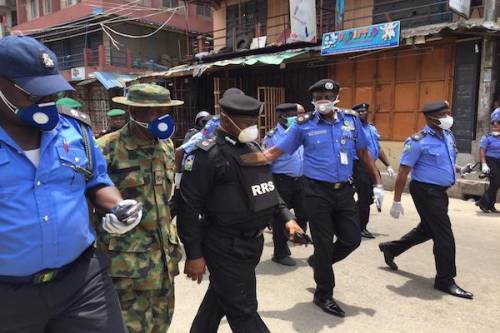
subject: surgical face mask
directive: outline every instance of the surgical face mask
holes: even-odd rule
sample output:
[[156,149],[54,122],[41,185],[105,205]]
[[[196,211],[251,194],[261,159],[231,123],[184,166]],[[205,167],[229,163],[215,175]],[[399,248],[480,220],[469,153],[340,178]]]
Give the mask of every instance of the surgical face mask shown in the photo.
[[7,107],[20,118],[22,122],[39,129],[43,131],[49,131],[53,129],[58,125],[59,121],[59,112],[55,102],[37,104],[36,103],[28,107],[18,108],[9,101],[4,94],[0,90],[0,98]]
[[297,117],[295,116],[291,117],[288,117],[286,118],[287,122],[287,126],[290,127],[297,123]]
[[242,129],[237,125],[234,122],[229,116],[225,115],[225,118],[229,120],[234,127],[240,131],[239,135],[238,136],[238,141],[242,143],[247,143],[258,140],[258,134],[259,134],[257,125],[253,125],[248,127],[244,129]]
[[493,131],[490,133],[494,136],[500,136],[500,132],[498,131]]
[[133,122],[142,127],[148,130],[152,136],[161,140],[165,140],[170,138],[173,134],[175,130],[175,126],[173,118],[168,115],[163,115],[165,116],[158,117],[154,119],[149,123],[141,122],[131,117],[130,118]]
[[321,114],[326,115],[332,112],[337,109],[336,108],[335,106],[339,101],[338,97],[335,101],[326,100],[322,100],[314,101],[311,103],[315,106],[315,111],[317,111]]
[[453,121],[454,121],[453,117],[449,116],[445,116],[447,117],[439,118],[433,118],[435,119],[439,122],[438,126],[442,129],[445,130],[449,130],[453,125]]

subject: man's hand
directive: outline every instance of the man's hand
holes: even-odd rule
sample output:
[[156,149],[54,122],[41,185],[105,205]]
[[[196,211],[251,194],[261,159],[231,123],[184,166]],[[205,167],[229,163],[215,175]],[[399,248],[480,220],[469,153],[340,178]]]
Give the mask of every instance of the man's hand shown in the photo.
[[296,222],[295,220],[291,220],[286,223],[285,227],[288,232],[289,236],[289,240],[293,241],[292,240],[296,237],[294,236],[299,233],[304,234],[304,232],[301,228]]
[[187,276],[187,277],[192,279],[193,281],[197,281],[198,284],[200,284],[203,278],[203,276],[206,271],[206,265],[205,261],[203,257],[200,258],[191,260],[186,260],[185,265],[184,272]]
[[102,220],[102,226],[104,230],[111,234],[115,234],[119,235],[124,234],[133,229],[139,224],[142,218],[142,204],[134,200],[123,200],[114,207],[111,212],[105,215]]
[[384,197],[384,189],[382,184],[376,184],[378,185],[374,185],[373,188],[374,200],[376,201],[377,207],[382,207],[382,205]]
[[404,209],[401,203],[402,202],[398,202],[394,201],[390,211],[390,215],[394,218],[397,219],[401,216],[399,215],[404,215]]
[[386,170],[390,178],[393,178],[395,174],[395,172],[391,166],[389,166],[391,165],[387,166]]

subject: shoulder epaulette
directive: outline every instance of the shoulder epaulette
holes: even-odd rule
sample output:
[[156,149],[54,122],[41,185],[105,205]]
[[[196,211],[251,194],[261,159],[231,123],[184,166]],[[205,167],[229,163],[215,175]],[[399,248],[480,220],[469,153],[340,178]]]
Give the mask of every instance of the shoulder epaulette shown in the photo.
[[305,123],[306,123],[313,118],[313,114],[311,113],[307,113],[303,115],[297,117],[297,124],[301,125]]
[[273,129],[269,131],[268,131],[266,135],[267,137],[271,137],[277,132],[275,131],[277,130]]
[[421,131],[416,133],[411,136],[411,139],[415,141],[420,141],[424,136],[425,138],[426,133],[423,131]]
[[65,107],[61,107],[63,108],[59,108],[59,113],[67,116],[77,120],[81,122],[90,127],[92,125],[90,117],[86,114],[80,111],[73,109]]
[[196,144],[196,147],[205,151],[208,151],[215,146],[216,142],[216,141],[215,137],[211,137],[202,140]]
[[342,109],[342,111],[344,114],[351,115],[357,117],[359,117],[359,113],[351,109]]

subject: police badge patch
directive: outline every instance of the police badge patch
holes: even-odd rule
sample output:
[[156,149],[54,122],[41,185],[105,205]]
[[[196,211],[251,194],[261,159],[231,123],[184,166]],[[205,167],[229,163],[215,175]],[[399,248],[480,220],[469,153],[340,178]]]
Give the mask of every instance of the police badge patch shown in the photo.
[[186,159],[184,165],[184,171],[192,171],[194,162],[194,155],[189,155]]
[[409,144],[405,144],[403,150],[403,152],[407,152],[411,150],[411,145]]

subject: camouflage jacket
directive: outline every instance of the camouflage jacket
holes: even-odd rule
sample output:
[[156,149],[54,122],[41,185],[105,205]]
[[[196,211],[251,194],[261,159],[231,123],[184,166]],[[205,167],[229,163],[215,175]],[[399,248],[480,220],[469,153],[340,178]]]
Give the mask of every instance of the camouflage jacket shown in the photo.
[[110,274],[115,281],[116,288],[121,289],[146,290],[161,289],[168,278],[172,283],[174,276],[178,274],[178,263],[181,258],[181,253],[178,247],[178,237],[176,227],[171,221],[168,203],[172,191],[174,172],[174,147],[172,141],[161,142],[143,141],[130,135],[128,125],[120,130],[101,137],[97,141],[107,161],[109,175],[125,199],[133,199],[143,203],[143,215],[141,223],[133,230],[124,235],[118,236],[112,236],[100,228],[101,223],[96,223],[98,247],[108,253],[112,259]]

